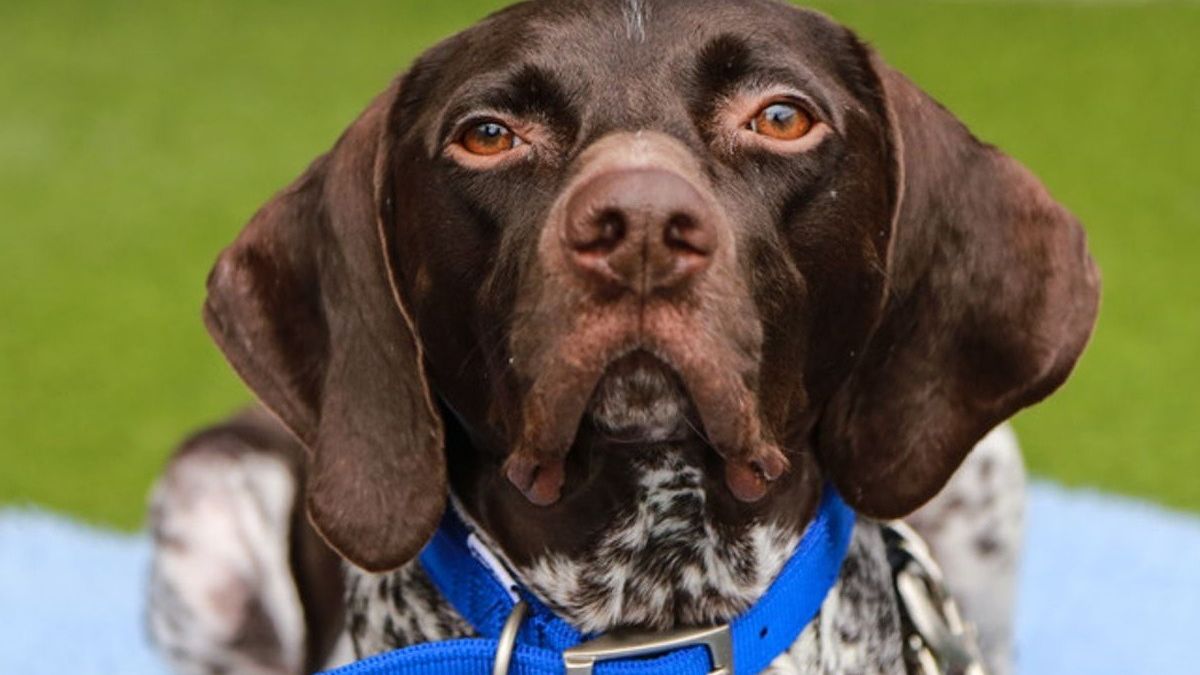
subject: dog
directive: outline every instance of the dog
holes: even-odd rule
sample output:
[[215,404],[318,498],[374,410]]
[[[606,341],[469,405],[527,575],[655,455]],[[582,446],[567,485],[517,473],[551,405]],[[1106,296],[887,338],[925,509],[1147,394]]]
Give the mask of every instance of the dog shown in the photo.
[[726,623],[758,601],[802,539],[825,494],[833,490],[859,515],[837,582],[800,638],[768,668],[777,673],[901,673],[912,668],[881,521],[905,517],[951,486],[912,519],[944,562],[995,673],[1008,670],[1008,597],[1019,534],[1021,467],[1012,433],[998,424],[1062,385],[1085,347],[1098,311],[1099,277],[1078,221],[1019,163],[973,137],[964,126],[847,29],[823,15],[770,0],[533,0],[505,9],[431,48],[376,98],[327,153],[258,212],[212,268],[203,316],[212,337],[264,406],[196,435],[172,458],[151,499],[156,548],[150,587],[149,633],[178,673],[301,673],[413,644],[473,635],[475,630],[437,590],[417,557],[450,508],[535,598],[585,634]]

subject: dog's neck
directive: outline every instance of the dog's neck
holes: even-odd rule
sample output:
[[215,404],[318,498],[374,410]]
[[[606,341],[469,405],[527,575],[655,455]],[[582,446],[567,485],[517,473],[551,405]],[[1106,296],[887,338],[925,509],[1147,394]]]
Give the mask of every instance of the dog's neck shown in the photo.
[[[695,452],[668,443],[638,453],[630,464],[633,489],[602,527],[589,535],[591,541],[572,555],[549,550],[516,563],[456,498],[451,501],[468,526],[505,563],[517,580],[559,615],[585,632],[601,632],[628,626],[650,629],[729,622],[761,597],[795,549],[804,528],[784,525],[764,517],[733,528],[712,517],[711,481]],[[890,570],[877,526],[860,524],[856,529],[838,581],[813,620],[790,649],[777,658],[770,672],[780,675],[854,672],[896,675],[903,673],[898,622]],[[418,560],[394,572],[375,576],[351,568],[348,581],[348,629],[359,657],[364,657],[413,644],[472,636],[475,632],[434,586]]]
[[[632,463],[637,486],[632,501],[615,513],[608,526],[594,534],[592,543],[575,557],[548,550],[526,564],[510,564],[518,580],[555,611],[584,632],[602,632],[626,626],[661,630],[680,625],[702,625],[728,621],[756,601],[783,567],[802,534],[773,522],[759,522],[737,529],[721,527],[710,519],[702,468],[677,449],[667,446],[642,454]],[[488,543],[494,550],[504,553],[493,541]]]
[[[855,531],[838,581],[821,606],[821,610],[788,650],[778,656],[767,671],[774,675],[862,673],[868,675],[903,675],[904,670],[897,608],[885,549],[877,525],[860,522]],[[359,659],[414,644],[474,636],[474,630],[439,593],[417,560],[392,573],[370,574],[350,567],[348,577],[348,631]],[[682,578],[673,572],[626,564],[623,573],[666,574],[666,578]],[[684,545],[674,541],[676,532],[658,528],[664,543],[659,550],[677,551]],[[663,555],[649,554],[652,559],[676,569]],[[614,566],[606,562],[596,568],[602,570]],[[580,579],[577,568],[569,573]],[[723,569],[731,569],[724,563],[717,563]],[[618,619],[614,625],[630,623]]]

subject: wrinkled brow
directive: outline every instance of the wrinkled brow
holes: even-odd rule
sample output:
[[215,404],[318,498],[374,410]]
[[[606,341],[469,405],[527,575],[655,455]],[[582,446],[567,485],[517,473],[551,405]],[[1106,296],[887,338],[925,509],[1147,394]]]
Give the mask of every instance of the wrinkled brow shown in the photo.
[[553,126],[569,131],[578,128],[579,118],[570,94],[553,72],[535,65],[523,64],[512,69],[482,76],[465,85],[455,95],[453,101],[448,107],[440,129],[440,137],[445,138],[466,116],[479,111],[490,111],[510,114],[518,117],[544,119]]
[[829,96],[820,82],[800,61],[774,43],[758,43],[742,36],[726,34],[713,38],[700,49],[694,63],[690,79],[692,86],[691,97],[694,111],[701,114],[711,112],[709,108],[717,102],[741,92],[766,89],[774,87],[787,87],[805,95],[809,103],[816,105],[828,120],[834,117],[834,108],[828,104]]

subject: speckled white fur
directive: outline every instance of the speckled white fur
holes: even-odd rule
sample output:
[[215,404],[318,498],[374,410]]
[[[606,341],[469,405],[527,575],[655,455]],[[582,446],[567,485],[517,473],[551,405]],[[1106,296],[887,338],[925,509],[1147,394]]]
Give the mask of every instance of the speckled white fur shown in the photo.
[[176,672],[191,675],[232,672],[254,675],[272,675],[298,672],[304,664],[306,634],[301,601],[292,576],[288,551],[289,531],[295,500],[295,480],[283,461],[272,455],[250,452],[238,455],[201,452],[175,459],[152,494],[152,514],[155,543],[149,601],[148,630]]
[[616,626],[636,624],[666,628],[678,620],[693,623],[704,623],[737,613],[758,598],[782,568],[798,542],[798,536],[773,523],[755,523],[736,539],[718,532],[705,516],[706,494],[702,486],[703,475],[700,468],[687,464],[677,452],[664,449],[647,454],[638,482],[638,497],[581,559],[551,553],[524,567],[515,568],[519,578],[545,601],[585,631],[603,631]]
[[943,489],[934,499],[907,519],[926,541],[945,573],[950,587],[965,613],[978,628],[980,647],[992,675],[1008,675],[1013,672],[1013,601],[1016,591],[1016,576],[1022,540],[1026,474],[1017,438],[1011,427],[1005,423],[994,430],[981,441]]

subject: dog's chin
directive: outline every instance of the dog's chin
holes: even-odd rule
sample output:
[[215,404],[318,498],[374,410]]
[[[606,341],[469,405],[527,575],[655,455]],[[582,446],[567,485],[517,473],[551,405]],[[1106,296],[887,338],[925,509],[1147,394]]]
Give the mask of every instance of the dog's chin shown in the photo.
[[678,374],[666,364],[645,351],[635,351],[613,362],[597,384],[586,413],[586,421],[604,440],[621,444],[651,444],[683,440],[700,432],[695,408]]
[[[750,393],[726,376],[709,379],[690,371],[678,370],[645,350],[639,349],[621,356],[606,366],[593,387],[568,435],[555,425],[528,423],[527,441],[509,454],[502,469],[508,480],[535,505],[547,506],[559,500],[566,480],[566,461],[573,453],[571,448],[585,445],[638,446],[647,446],[689,440],[718,454],[724,463],[725,482],[732,494],[742,502],[757,502],[765,496],[771,484],[785,473],[789,464],[777,445],[764,437]],[[554,399],[541,398],[533,408],[535,422],[546,419],[547,409],[553,407]],[[692,392],[708,394],[708,415]],[[729,391],[729,405],[719,405],[719,391]],[[574,438],[574,443],[549,442],[556,437]],[[570,395],[569,388],[562,388],[561,395]]]

